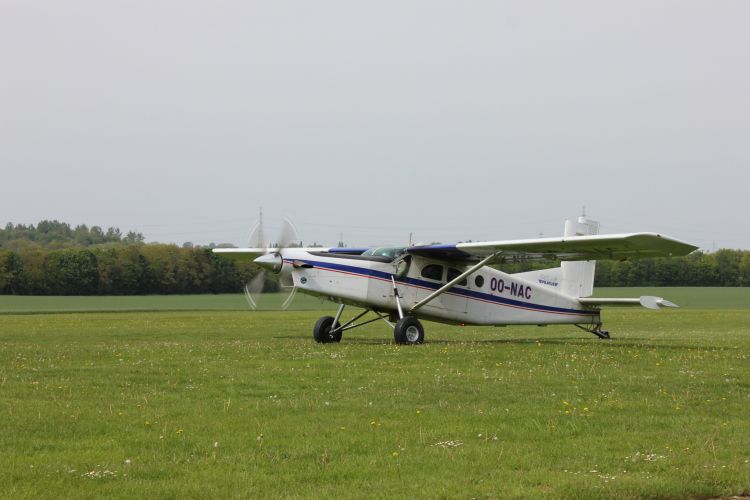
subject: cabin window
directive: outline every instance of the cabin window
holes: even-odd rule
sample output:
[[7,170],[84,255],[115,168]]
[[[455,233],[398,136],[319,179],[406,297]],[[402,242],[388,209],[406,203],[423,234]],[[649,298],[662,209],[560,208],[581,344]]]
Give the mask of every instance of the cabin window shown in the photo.
[[422,274],[421,272],[422,277],[433,280],[441,281],[443,276],[443,266],[435,264],[431,264],[426,266],[422,269]]
[[477,275],[475,278],[475,284],[477,288],[482,288],[484,284],[484,277],[481,275]]
[[[463,273],[457,269],[453,268],[448,268],[447,275],[447,282],[451,281],[459,276],[459,275]],[[456,284],[460,286],[467,286],[467,279],[465,278]]]

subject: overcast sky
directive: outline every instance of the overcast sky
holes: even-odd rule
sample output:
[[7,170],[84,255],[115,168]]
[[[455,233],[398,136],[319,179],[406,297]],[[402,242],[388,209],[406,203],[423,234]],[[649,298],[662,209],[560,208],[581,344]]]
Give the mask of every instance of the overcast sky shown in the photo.
[[149,241],[242,244],[262,205],[268,233],[284,214],[294,220],[305,243],[336,244],[342,231],[347,244],[407,243],[411,231],[415,241],[490,240],[560,235],[564,220],[586,211],[601,222],[602,232],[657,231],[706,248],[750,248],[750,1],[392,1],[0,0],[0,223],[33,223],[46,219],[141,231]]

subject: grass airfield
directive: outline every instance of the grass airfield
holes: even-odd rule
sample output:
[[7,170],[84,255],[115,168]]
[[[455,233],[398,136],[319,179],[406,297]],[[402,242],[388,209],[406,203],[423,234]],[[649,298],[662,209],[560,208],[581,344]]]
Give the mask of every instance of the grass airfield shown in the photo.
[[[453,497],[710,498],[750,493],[750,293],[745,289],[681,289],[682,298],[664,290],[663,295],[686,307],[678,310],[606,309],[603,318],[614,339],[606,342],[569,326],[488,328],[454,327],[425,322],[426,342],[423,346],[395,346],[388,326],[380,322],[345,334],[341,345],[319,345],[312,342],[312,324],[333,307],[305,297],[298,307],[324,310],[242,312],[242,297],[224,297],[238,306],[200,306],[201,298],[183,297],[185,307],[159,305],[159,298],[138,298],[123,311],[112,305],[97,312],[89,297],[61,305],[52,298],[0,298],[0,484],[2,497],[320,497]],[[612,288],[598,294],[615,296]]]

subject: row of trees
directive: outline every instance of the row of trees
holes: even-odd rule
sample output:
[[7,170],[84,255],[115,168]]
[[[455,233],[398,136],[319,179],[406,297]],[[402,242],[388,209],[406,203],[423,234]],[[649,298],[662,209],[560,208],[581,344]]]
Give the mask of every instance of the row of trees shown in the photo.
[[141,233],[130,231],[123,235],[119,228],[109,227],[105,232],[100,226],[88,226],[84,224],[73,227],[64,222],[44,220],[35,225],[30,225],[8,223],[4,228],[0,228],[0,248],[5,248],[13,250],[21,250],[31,248],[60,249],[76,246],[81,247],[97,245],[128,244],[142,243],[145,239]]
[[[125,245],[105,247],[73,248],[58,250],[27,249],[20,251],[0,250],[0,293],[23,295],[123,295],[221,293],[239,292],[257,271],[250,263],[240,264],[219,257],[211,253],[210,249],[180,248],[174,245],[149,244],[145,245]],[[269,290],[275,289],[277,284],[272,281],[267,284]]]
[[[665,258],[649,258],[628,260],[623,262],[604,260],[596,262],[595,286],[607,287],[640,286],[708,286],[731,287],[750,286],[750,251],[741,250],[722,249],[711,253],[695,252],[685,257]],[[511,273],[542,269],[559,265],[559,263],[539,262],[520,262],[497,267]]]
[[597,286],[705,286],[738,287],[750,286],[750,251],[724,249],[709,253],[696,252],[685,257],[674,258],[641,259],[622,262],[604,261],[597,262],[596,282]]
[[[237,263],[217,256],[205,248],[181,248],[174,245],[156,244],[137,244],[100,247],[72,248],[57,250],[29,248],[18,251],[0,249],[0,293],[26,295],[97,295],[227,293],[240,291],[258,270],[251,263]],[[721,250],[712,253],[695,253],[686,257],[666,259],[642,259],[623,262],[601,261],[597,263],[596,286],[750,286],[750,251]],[[508,264],[500,267],[507,272],[517,272],[554,266],[550,262]],[[279,285],[273,281],[266,284],[268,290],[275,290]]]

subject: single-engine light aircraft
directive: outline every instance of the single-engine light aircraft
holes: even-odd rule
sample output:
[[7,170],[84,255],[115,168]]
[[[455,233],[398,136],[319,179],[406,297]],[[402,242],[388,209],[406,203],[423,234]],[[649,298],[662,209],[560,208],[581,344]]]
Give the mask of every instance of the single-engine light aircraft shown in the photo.
[[[340,342],[343,332],[383,319],[393,329],[395,342],[399,344],[421,344],[424,340],[424,330],[420,319],[460,325],[529,325],[572,324],[601,338],[609,338],[609,333],[602,329],[600,307],[607,305],[639,305],[652,309],[678,306],[660,297],[644,296],[637,298],[592,298],[596,259],[625,260],[629,258],[683,256],[695,250],[696,246],[656,233],[598,234],[598,223],[583,216],[575,220],[567,220],[563,237],[398,247],[352,248],[293,248],[280,244],[273,248],[216,248],[213,252],[233,259],[250,259],[268,271],[290,275],[295,290],[330,300],[339,304],[336,315],[319,318],[313,329],[314,340],[321,343]],[[510,274],[489,266],[524,260],[561,260],[560,267]],[[342,324],[345,305],[360,307],[365,310]],[[376,317],[363,320],[370,312]]]

